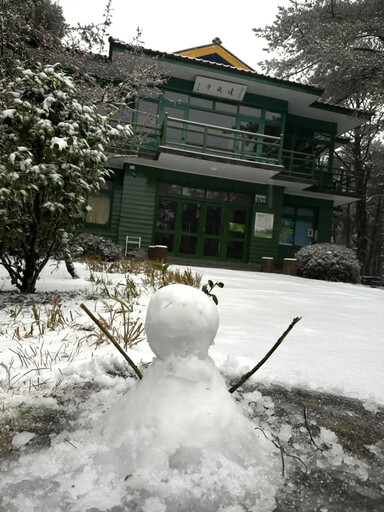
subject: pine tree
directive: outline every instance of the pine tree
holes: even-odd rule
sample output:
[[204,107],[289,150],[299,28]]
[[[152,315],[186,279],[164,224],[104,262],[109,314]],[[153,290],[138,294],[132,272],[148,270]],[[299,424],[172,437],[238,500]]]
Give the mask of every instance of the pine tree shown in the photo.
[[347,145],[335,152],[334,159],[336,164],[348,172],[351,184],[355,187],[359,200],[354,206],[346,205],[338,218],[344,225],[334,233],[344,232],[341,244],[345,241],[356,250],[364,274],[379,271],[381,258],[384,262],[383,250],[371,239],[375,230],[372,223],[382,221],[380,200],[370,200],[370,196],[383,194],[382,184],[384,172],[375,170],[378,137],[384,126],[384,112],[382,107],[384,99],[384,0],[308,0],[302,1],[292,0],[289,7],[281,8],[273,24],[264,28],[255,29],[256,35],[267,40],[269,50],[277,56],[261,63],[264,71],[285,79],[297,79],[325,89],[321,101],[365,111],[370,114],[370,121],[349,133]]

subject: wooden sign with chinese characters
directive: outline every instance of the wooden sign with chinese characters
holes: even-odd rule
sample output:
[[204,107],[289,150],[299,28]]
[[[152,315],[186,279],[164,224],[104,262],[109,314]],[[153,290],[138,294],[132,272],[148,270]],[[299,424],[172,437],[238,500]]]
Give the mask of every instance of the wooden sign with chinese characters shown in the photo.
[[231,99],[237,101],[241,101],[243,98],[247,89],[247,86],[230,82],[223,81],[205,77],[197,76],[195,82],[193,91],[197,93],[209,95],[227,99]]

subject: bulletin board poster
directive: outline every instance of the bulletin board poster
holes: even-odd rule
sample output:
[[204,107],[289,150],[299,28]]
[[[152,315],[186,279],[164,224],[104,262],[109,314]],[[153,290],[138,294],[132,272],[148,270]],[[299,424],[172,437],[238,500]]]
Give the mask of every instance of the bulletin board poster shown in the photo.
[[292,246],[294,242],[294,238],[295,224],[294,220],[290,218],[282,218],[281,221],[281,230],[279,240],[279,244],[281,245],[285,245]]
[[267,239],[272,239],[273,232],[274,218],[274,214],[257,212],[255,217],[254,234],[255,237]]

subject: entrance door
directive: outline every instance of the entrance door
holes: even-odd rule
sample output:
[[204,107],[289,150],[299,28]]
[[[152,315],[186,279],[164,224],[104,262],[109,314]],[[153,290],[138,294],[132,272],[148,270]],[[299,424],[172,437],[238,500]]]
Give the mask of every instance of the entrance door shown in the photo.
[[228,259],[232,259],[245,260],[246,254],[246,242],[247,226],[249,213],[248,209],[234,206],[230,206],[229,209],[227,219],[227,231],[228,235],[227,251],[226,255]]
[[203,256],[208,257],[215,257],[219,258],[223,256],[223,237],[224,227],[225,209],[223,205],[205,204],[204,226],[202,235],[203,239],[202,248]]
[[223,241],[224,227],[225,209],[223,205],[219,205],[194,202],[183,202],[181,212],[181,229],[179,249],[179,254],[200,257],[208,257],[219,258],[223,256]]
[[249,209],[245,207],[239,207],[226,203],[201,202],[194,200],[159,198],[157,209],[156,234],[156,244],[163,244],[168,246],[169,252],[177,256],[201,258],[228,259],[242,261],[246,261],[247,224],[249,217]]
[[201,211],[202,209],[200,203],[194,202],[183,202],[181,206],[181,228],[179,249],[179,253],[183,255],[198,256],[199,254],[199,243],[201,224]]

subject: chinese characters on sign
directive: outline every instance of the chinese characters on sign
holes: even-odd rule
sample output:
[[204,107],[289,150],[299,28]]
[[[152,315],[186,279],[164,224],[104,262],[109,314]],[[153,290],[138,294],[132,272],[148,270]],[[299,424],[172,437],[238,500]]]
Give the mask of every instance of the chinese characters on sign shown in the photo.
[[233,83],[214,79],[206,77],[197,76],[195,82],[193,91],[197,93],[210,95],[227,99],[233,99],[231,100],[241,101],[243,98],[247,89],[247,86],[240,84]]
[[274,214],[257,212],[255,219],[254,232],[254,236],[260,238],[271,239],[273,234]]

